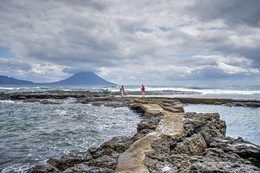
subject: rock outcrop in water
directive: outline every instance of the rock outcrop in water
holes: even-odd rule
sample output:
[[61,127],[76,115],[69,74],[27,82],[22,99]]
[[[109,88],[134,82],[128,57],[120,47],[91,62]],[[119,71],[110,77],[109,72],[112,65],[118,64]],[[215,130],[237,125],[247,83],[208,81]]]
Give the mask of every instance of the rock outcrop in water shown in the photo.
[[224,121],[222,121],[217,113],[200,114],[196,113],[184,113],[182,103],[177,100],[171,99],[153,98],[146,98],[144,99],[136,99],[133,101],[128,100],[129,107],[139,112],[143,112],[144,118],[138,125],[136,134],[132,137],[115,137],[98,147],[89,148],[86,152],[76,153],[64,156],[59,159],[50,159],[47,164],[34,167],[27,171],[31,173],[50,172],[62,172],[66,173],[81,172],[93,172],[110,173],[108,172],[127,173],[135,172],[139,173],[146,172],[156,173],[165,172],[169,173],[174,172],[253,172],[260,172],[260,147],[249,142],[245,141],[241,138],[235,139],[229,137],[225,137],[226,125]]
[[[118,92],[112,92],[104,91],[100,92],[82,91],[63,91],[55,90],[57,91],[35,92],[28,92],[6,93],[0,93],[0,100],[22,100],[25,102],[38,102],[44,104],[61,104],[63,100],[69,98],[73,98],[77,99],[77,102],[86,104],[92,104],[97,106],[102,105],[114,107],[128,106],[132,102],[134,97],[117,97],[121,94]],[[181,97],[177,98],[171,98],[176,99],[180,101],[184,104],[209,104],[220,105],[233,106],[254,107],[260,107],[260,100],[243,100],[245,99],[237,100],[233,99],[213,98],[188,98]],[[145,94],[149,96],[154,95],[172,95],[179,94],[192,95],[194,92],[178,91],[147,91]],[[136,95],[140,95],[140,92],[134,91],[132,92],[128,92],[128,94],[133,96]]]

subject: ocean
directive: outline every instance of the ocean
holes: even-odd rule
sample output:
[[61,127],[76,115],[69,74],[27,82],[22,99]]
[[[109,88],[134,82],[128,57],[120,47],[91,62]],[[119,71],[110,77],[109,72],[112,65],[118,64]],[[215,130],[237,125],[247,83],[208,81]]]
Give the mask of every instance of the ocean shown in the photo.
[[[115,136],[131,136],[136,132],[136,128],[141,119],[138,114],[126,108],[98,107],[86,104],[75,103],[75,99],[69,98],[59,105],[46,105],[38,103],[26,103],[22,101],[4,100],[0,100],[0,173],[22,172],[34,165],[44,163],[51,158],[58,158],[65,154],[73,152],[84,151],[90,147],[99,145]],[[194,105],[184,105],[185,112],[219,112],[221,119],[226,120],[227,128],[227,135],[236,138],[240,136],[256,144],[260,145],[260,108],[230,107],[219,105],[209,105],[198,104]],[[189,87],[147,86],[145,91],[161,91],[162,94],[152,95],[146,96],[167,97],[193,97],[216,98],[249,99],[253,99],[260,100],[260,86],[240,87],[219,87],[209,88]],[[61,86],[57,87],[41,86],[0,86],[0,93],[25,92],[56,91],[86,91],[109,92],[119,92],[120,86]],[[140,86],[125,86],[126,92],[136,91],[140,91]],[[180,91],[175,94],[171,94],[167,91]],[[133,96],[141,96],[141,94]]]

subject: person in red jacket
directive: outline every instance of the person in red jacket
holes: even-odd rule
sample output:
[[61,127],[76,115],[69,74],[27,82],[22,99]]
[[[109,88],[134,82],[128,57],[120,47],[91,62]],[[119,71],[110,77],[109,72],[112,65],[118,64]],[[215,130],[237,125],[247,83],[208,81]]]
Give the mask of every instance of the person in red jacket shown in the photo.
[[145,97],[145,88],[143,84],[141,88],[142,93],[142,97]]

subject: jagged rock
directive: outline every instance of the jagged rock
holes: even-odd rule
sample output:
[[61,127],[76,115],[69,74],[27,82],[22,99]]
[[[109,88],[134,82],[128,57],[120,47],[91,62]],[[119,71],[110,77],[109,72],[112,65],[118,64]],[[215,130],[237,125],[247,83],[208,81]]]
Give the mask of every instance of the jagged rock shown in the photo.
[[[153,173],[173,173],[178,172],[182,173],[191,172],[260,172],[260,147],[240,138],[236,139],[225,137],[226,125],[224,121],[220,119],[219,114],[213,113],[200,114],[191,112],[187,113],[174,113],[167,108],[173,108],[180,107],[181,103],[173,99],[158,99],[146,98],[144,99],[137,99],[135,104],[130,99],[126,101],[121,105],[129,104],[131,108],[139,111],[143,113],[150,109],[156,110],[146,117],[137,125],[137,133],[132,137],[115,137],[99,146],[89,148],[86,152],[73,154],[56,159],[50,159],[46,165],[36,166],[29,170],[30,173],[43,172],[62,172],[67,173],[82,172],[90,173],[95,172],[106,173],[119,172],[126,166],[136,166],[135,163],[139,165],[134,168],[128,168],[134,170],[140,170]],[[117,105],[116,101],[102,98],[104,95],[98,95],[99,99],[86,100],[89,103],[103,105]],[[170,125],[174,126],[167,129],[162,129]],[[124,160],[120,163],[120,158]],[[170,123],[166,121],[175,121]],[[121,164],[119,168],[117,164]],[[182,109],[177,109],[181,112]]]
[[188,138],[185,138],[183,141],[183,142],[178,143],[175,149],[175,152],[180,153],[191,155],[202,155],[205,150],[207,147],[207,146],[206,142],[201,134],[195,134]]
[[45,165],[37,165],[33,167],[26,171],[29,173],[59,173],[60,171],[55,167],[51,165],[47,164]]
[[86,163],[90,166],[91,166],[103,168],[108,168],[114,170],[116,167],[116,159],[113,158],[108,156],[109,155],[104,155],[96,159],[92,159]]
[[158,113],[156,114],[152,117],[148,119],[146,119],[140,120],[142,121],[138,124],[137,128],[138,133],[139,132],[145,129],[147,130],[147,129],[151,130],[155,130],[163,115],[162,113]]
[[77,172],[82,173],[113,173],[114,171],[108,168],[102,168],[98,167],[90,166],[84,163],[80,163],[82,164],[75,165],[74,167],[69,168],[62,172],[65,173],[73,173]]
[[198,159],[195,159],[184,172],[231,172],[229,173],[246,172],[255,173],[260,171],[260,169],[251,164],[252,163],[240,157],[236,154],[231,152],[226,152],[220,149],[214,148],[210,148],[206,150],[206,155]]
[[52,159],[48,160],[48,163],[52,165],[61,170],[64,170],[75,165],[80,163],[90,161],[88,160],[92,159],[92,155],[88,152],[82,152],[78,153],[74,153],[67,155],[62,156],[60,159]]
[[91,147],[88,151],[90,152],[94,159],[101,157],[104,155],[112,155],[113,151],[113,150],[109,148],[104,148],[106,149],[99,147]]
[[117,136],[119,137],[114,137],[110,140],[101,145],[100,147],[104,149],[107,148],[113,149],[112,150],[117,152],[120,153],[124,152],[134,141],[132,138],[133,137],[121,136]]
[[238,154],[241,157],[245,159],[249,160],[256,166],[260,167],[260,146],[253,144],[244,140],[240,137],[238,139],[234,139],[229,137],[224,137],[226,138],[214,138],[210,143],[210,147],[219,148],[224,151],[226,152],[230,152]]
[[209,144],[209,140],[210,142],[211,138],[218,137],[224,137],[226,130],[226,126],[225,121],[221,120],[218,113],[210,113],[204,114],[198,113],[200,114],[194,113],[190,113],[190,112],[185,114],[185,118],[187,118],[191,121],[185,123],[184,126],[185,129],[187,129],[186,133],[190,135],[199,131],[207,143],[208,146]]

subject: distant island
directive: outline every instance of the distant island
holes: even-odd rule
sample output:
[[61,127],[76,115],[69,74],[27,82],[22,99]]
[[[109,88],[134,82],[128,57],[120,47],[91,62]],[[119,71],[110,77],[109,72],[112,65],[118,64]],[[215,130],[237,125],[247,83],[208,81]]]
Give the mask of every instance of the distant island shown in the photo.
[[22,80],[16,79],[12,77],[8,77],[6,76],[0,75],[0,85],[116,85],[116,84],[109,82],[92,72],[79,72],[66,79],[60,81],[47,83],[35,83],[31,81]]

